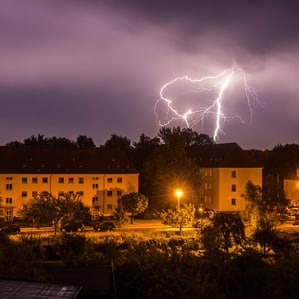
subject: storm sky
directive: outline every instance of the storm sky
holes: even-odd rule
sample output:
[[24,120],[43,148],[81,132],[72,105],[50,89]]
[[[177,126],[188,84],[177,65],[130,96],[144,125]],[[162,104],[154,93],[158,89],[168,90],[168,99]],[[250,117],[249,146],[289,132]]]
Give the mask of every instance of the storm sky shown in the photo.
[[[250,118],[243,85],[239,82],[232,83],[223,100],[223,111],[229,118],[221,121],[221,131],[217,138],[217,143],[236,142],[243,148],[270,149],[278,144],[299,143],[299,20],[297,13],[299,5],[296,0],[257,1],[143,0],[83,0],[79,1],[47,0],[2,0],[0,6],[0,146],[15,140],[21,141],[32,135],[42,134],[48,137],[66,137],[73,140],[80,135],[91,137],[97,145],[103,144],[114,133],[127,137],[133,141],[138,141],[141,134],[155,137],[159,129],[154,109],[161,87],[178,76],[188,75],[193,78],[216,75],[236,63],[246,74],[247,83],[256,90],[259,100],[254,103],[252,119]],[[192,127],[198,132],[213,135],[213,119]],[[175,100],[182,110],[186,102],[189,85]],[[185,122],[178,120],[170,125],[184,127]],[[205,105],[204,99],[198,97],[197,106]]]

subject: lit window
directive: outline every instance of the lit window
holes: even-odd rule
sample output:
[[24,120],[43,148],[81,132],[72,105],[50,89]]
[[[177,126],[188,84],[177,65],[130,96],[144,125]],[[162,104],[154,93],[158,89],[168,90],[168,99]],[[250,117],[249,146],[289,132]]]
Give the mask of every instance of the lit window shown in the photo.
[[231,200],[231,204],[234,205],[236,205],[236,198],[232,198]]
[[27,184],[27,181],[28,183],[27,177],[22,177],[22,184]]
[[122,183],[122,177],[118,177],[117,179],[117,183]]
[[32,183],[36,184],[37,182],[38,184],[38,178],[37,177],[33,177],[32,179]]
[[48,183],[48,178],[47,177],[43,177],[42,179],[42,183]]
[[12,202],[12,198],[6,198],[6,204],[11,204]]
[[6,190],[12,190],[12,184],[6,184]]
[[96,196],[92,197],[92,203],[98,203],[98,198],[99,197]]
[[84,182],[84,178],[82,177],[81,176],[78,180],[79,185],[80,184],[83,184]]
[[58,179],[58,183],[62,184],[63,182],[64,184],[64,178],[63,177],[59,177]]
[[236,192],[236,190],[237,188],[235,184],[232,184],[231,189],[232,192]]
[[93,190],[94,189],[98,189],[98,185],[99,184],[95,183],[93,184],[92,185]]
[[74,178],[72,177],[71,176],[68,180],[69,185],[70,184],[74,183]]
[[112,195],[112,190],[108,190],[107,192],[107,196],[111,197]]
[[27,191],[22,191],[21,194],[22,197],[27,197]]

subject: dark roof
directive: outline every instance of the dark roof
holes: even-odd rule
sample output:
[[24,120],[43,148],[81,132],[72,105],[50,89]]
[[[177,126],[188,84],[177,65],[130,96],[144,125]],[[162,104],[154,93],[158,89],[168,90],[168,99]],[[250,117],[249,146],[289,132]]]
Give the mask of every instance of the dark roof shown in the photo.
[[115,149],[95,148],[85,149],[87,148],[47,148],[25,147],[18,148],[8,147],[0,147],[0,173],[137,173],[136,170],[123,152]]
[[53,284],[49,283],[33,282],[26,281],[8,280],[0,279],[0,298],[5,299],[5,298],[14,299],[22,299],[20,298],[29,299],[37,298],[42,299],[48,299],[52,298],[63,299],[68,299],[77,298],[77,297],[81,289],[81,286],[71,285]]
[[198,146],[191,149],[191,157],[197,162],[199,166],[204,167],[215,167],[219,168],[241,167],[239,168],[245,167],[262,168],[250,155],[239,146],[235,143],[225,143],[223,144],[214,144]]

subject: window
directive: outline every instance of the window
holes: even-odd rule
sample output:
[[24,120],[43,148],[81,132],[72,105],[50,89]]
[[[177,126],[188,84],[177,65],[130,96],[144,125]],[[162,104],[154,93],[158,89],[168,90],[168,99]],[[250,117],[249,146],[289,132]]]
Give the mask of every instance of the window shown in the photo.
[[12,204],[12,198],[6,198],[6,204]]
[[27,181],[28,183],[27,177],[22,177],[22,184],[27,184]]
[[69,185],[70,184],[73,184],[74,182],[74,178],[72,177],[71,176],[68,180]]
[[107,183],[112,183],[113,181],[113,179],[111,178],[107,178]]
[[98,189],[98,185],[99,184],[95,183],[93,184],[92,185],[93,190],[94,189]]
[[92,197],[92,203],[98,203],[98,198],[99,197],[96,196]]
[[107,210],[111,210],[109,211],[113,210],[113,205],[111,204],[107,204]]
[[59,191],[58,193],[58,197],[63,197],[64,196],[64,192],[63,191]]
[[236,198],[232,198],[231,200],[231,204],[234,205],[236,205]]
[[38,192],[36,191],[32,191],[32,196],[33,198],[36,197]]
[[236,178],[236,171],[234,170],[232,170],[231,175],[232,178]]
[[80,196],[83,196],[84,195],[84,191],[79,191],[76,193]]
[[117,183],[122,183],[122,177],[118,177],[117,179]]
[[33,185],[34,184],[38,183],[38,178],[37,177],[33,177],[32,180]]
[[12,177],[6,177],[6,180],[12,180]]
[[42,179],[42,183],[48,183],[48,178],[47,177],[43,177]]
[[59,177],[58,179],[58,183],[61,184],[65,183],[64,182],[64,178],[63,177]]
[[21,194],[22,197],[27,197],[27,191],[22,191]]
[[120,197],[122,196],[122,191],[121,190],[117,190],[117,196]]
[[112,190],[108,190],[107,192],[107,196],[110,197],[112,196]]
[[79,177],[78,182],[79,184],[83,184],[84,182],[84,178],[83,177]]
[[236,184],[232,184],[231,189],[232,192],[236,192],[237,186],[236,188]]
[[6,184],[6,190],[12,190],[12,184]]

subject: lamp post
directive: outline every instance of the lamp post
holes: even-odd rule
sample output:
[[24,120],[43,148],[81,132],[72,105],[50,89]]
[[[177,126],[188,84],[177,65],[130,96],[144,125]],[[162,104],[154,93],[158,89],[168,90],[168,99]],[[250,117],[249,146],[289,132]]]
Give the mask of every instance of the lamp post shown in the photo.
[[181,189],[177,189],[175,192],[176,195],[178,200],[178,209],[180,209],[180,198],[183,194],[183,191]]

